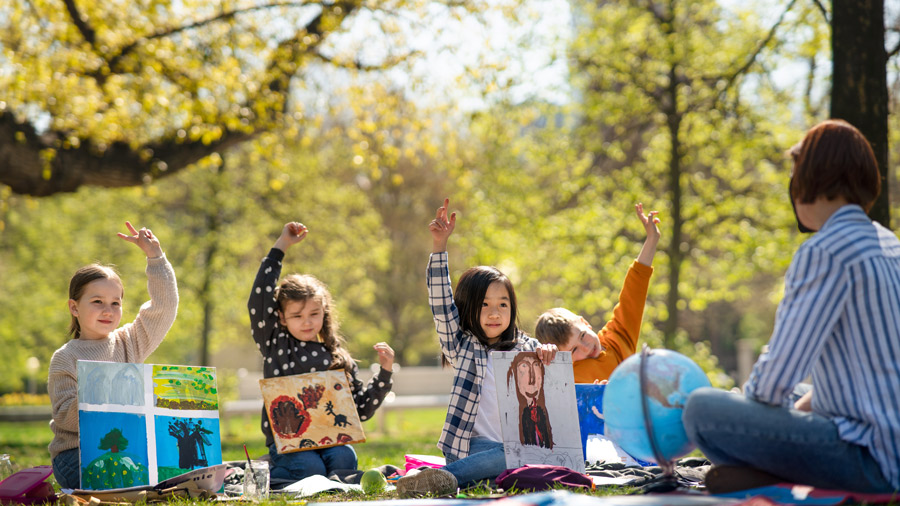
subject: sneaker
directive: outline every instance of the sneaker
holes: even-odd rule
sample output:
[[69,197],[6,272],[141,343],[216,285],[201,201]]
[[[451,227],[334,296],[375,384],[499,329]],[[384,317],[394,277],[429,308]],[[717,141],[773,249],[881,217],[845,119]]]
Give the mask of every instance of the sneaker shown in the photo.
[[446,470],[437,468],[426,468],[417,473],[408,475],[401,478],[396,482],[396,489],[400,497],[412,497],[430,494],[437,496],[451,494],[457,492],[458,484],[456,477]]

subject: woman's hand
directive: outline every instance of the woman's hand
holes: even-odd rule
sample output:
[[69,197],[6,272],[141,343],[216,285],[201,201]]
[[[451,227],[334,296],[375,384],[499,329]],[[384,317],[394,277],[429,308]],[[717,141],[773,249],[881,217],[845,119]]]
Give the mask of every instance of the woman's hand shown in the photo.
[[132,235],[128,235],[121,233],[116,233],[119,237],[136,245],[146,254],[147,258],[155,258],[164,255],[158,240],[149,229],[143,228],[136,230],[130,222],[126,221],[126,226]]

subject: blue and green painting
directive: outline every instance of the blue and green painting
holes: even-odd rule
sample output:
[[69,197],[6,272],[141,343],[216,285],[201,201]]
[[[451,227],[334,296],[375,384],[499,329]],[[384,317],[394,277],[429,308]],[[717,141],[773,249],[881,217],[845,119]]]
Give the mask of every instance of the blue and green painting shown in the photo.
[[215,369],[207,367],[160,365],[153,365],[153,391],[156,407],[184,410],[218,410],[218,404]]
[[176,417],[157,415],[155,421],[158,480],[162,481],[185,473],[194,469],[221,464],[222,458],[219,422],[218,418],[198,418]]
[[592,384],[575,384],[575,390],[577,407],[582,444],[582,448],[586,459],[587,443],[588,436],[592,434],[604,434],[604,420],[602,412],[602,405],[603,395],[606,385]]
[[148,461],[148,447],[146,421],[144,415],[121,413],[79,411],[81,479],[82,489],[99,490],[137,486],[149,484]]

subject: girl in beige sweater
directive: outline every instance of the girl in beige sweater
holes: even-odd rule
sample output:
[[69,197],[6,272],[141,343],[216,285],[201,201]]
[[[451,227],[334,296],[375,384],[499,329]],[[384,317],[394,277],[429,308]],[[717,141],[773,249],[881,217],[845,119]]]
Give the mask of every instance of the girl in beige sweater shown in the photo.
[[53,418],[49,425],[55,436],[49,446],[55,478],[62,488],[79,488],[80,484],[78,407],[76,373],[78,360],[141,363],[157,348],[175,320],[178,302],[177,286],[173,269],[167,260],[156,237],[147,228],[135,229],[129,222],[125,223],[131,235],[119,233],[119,237],[138,246],[147,256],[148,291],[151,299],[142,306],[133,322],[119,328],[122,312],[124,289],[118,274],[107,266],[93,264],[80,268],[70,280],[68,308],[72,316],[69,333],[73,338],[55,352],[50,362],[48,388],[52,406]]

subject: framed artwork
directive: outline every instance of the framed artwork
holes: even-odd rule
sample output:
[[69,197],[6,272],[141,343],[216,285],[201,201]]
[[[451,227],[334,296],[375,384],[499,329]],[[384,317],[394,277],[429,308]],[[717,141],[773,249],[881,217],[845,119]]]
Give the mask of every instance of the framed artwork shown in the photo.
[[562,466],[581,472],[585,470],[576,405],[574,377],[570,352],[558,352],[554,361],[547,365],[542,363],[535,352],[495,352],[491,353],[494,370],[506,462],[508,468],[517,468],[527,464],[548,464]]
[[88,361],[77,361],[81,488],[87,490],[105,490],[150,485],[202,468],[222,463],[215,369],[207,367],[178,366]]
[[287,453],[366,441],[346,375],[341,369],[259,380],[261,392],[278,453]]

